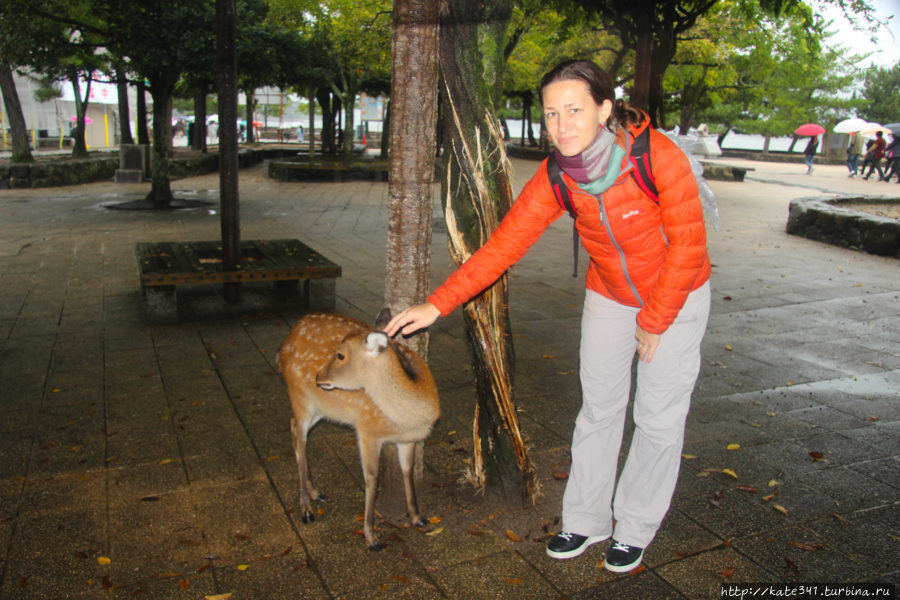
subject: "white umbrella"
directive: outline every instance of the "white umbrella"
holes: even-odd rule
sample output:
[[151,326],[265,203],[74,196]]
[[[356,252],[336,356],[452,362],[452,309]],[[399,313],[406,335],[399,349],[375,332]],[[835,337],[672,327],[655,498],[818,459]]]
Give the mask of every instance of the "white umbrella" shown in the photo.
[[851,133],[860,131],[869,127],[871,124],[864,120],[856,117],[852,117],[844,120],[837,123],[833,129],[834,133]]
[[867,127],[860,130],[860,134],[864,137],[868,139],[876,139],[876,133],[880,131],[883,136],[892,134],[891,130],[877,123],[869,123]]

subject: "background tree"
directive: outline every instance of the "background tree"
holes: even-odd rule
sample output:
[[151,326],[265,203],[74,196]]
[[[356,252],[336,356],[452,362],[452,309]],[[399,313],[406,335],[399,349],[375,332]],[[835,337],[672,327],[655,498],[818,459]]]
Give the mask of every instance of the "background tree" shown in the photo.
[[[509,208],[513,200],[503,142],[496,115],[502,76],[504,40],[511,9],[510,1],[447,0],[442,9],[439,53],[442,78],[443,133],[446,161],[442,192],[452,258],[456,264],[461,264],[485,242]],[[465,305],[463,313],[470,347],[474,355],[477,393],[474,458],[470,477],[477,486],[487,485],[507,498],[531,499],[535,492],[534,473],[527,456],[524,437],[518,422],[512,388],[514,361],[509,324],[507,275],[503,275],[496,283]]]
[[883,124],[900,122],[900,65],[894,65],[890,67],[873,67],[866,71],[864,80],[863,93],[865,103],[860,112],[861,117],[867,120]]
[[27,127],[13,76],[13,70],[9,64],[0,60],[0,89],[2,93],[12,139],[12,153],[11,160],[16,163],[33,162],[33,158],[30,148],[27,131]]

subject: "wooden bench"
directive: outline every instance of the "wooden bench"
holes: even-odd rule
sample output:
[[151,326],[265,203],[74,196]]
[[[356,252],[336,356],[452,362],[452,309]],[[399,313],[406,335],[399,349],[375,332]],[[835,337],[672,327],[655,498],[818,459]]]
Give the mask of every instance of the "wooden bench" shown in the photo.
[[754,171],[756,168],[712,162],[700,161],[703,167],[704,177],[709,180],[714,180],[735,181],[740,182],[744,181],[745,176],[748,171]]
[[288,159],[279,161],[270,161],[268,169],[268,177],[284,181],[325,179],[330,178],[335,182],[342,182],[348,179],[362,179],[369,178],[379,181],[388,181],[389,165],[385,161],[356,162],[348,166],[338,161],[320,161],[310,162],[306,160],[293,161]]
[[232,271],[223,270],[222,257],[222,243],[217,241],[137,243],[135,248],[139,264],[142,294],[147,303],[147,310],[153,312],[172,312],[175,308],[175,287],[181,285],[263,282],[272,281],[278,286],[290,289],[303,282],[302,299],[305,305],[318,310],[332,310],[335,302],[335,279],[341,276],[341,267],[296,239],[244,240],[240,243],[241,261],[237,269]]

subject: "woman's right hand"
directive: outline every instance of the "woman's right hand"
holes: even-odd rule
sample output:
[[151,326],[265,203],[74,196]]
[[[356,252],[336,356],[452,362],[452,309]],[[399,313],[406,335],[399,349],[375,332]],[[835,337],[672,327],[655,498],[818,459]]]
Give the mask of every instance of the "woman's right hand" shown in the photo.
[[392,318],[383,331],[391,338],[399,331],[405,335],[409,335],[417,331],[425,328],[434,323],[441,314],[439,310],[429,302],[410,307],[402,311]]

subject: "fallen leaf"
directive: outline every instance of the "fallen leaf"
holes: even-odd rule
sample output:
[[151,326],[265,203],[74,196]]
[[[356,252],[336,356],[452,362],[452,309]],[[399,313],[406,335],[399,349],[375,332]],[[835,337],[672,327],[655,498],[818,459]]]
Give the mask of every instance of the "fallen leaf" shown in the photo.
[[543,357],[545,359],[553,359],[554,357],[553,355],[549,354],[544,354]]
[[410,583],[411,581],[409,577],[402,575],[394,575],[391,577],[396,580],[401,582]]
[[696,455],[686,454],[682,454],[682,459],[687,460],[693,460],[697,459],[697,456]]
[[436,524],[441,522],[441,517],[437,516],[433,516],[428,519],[429,524]]
[[776,413],[772,411],[768,411],[766,412],[767,416],[773,417],[776,416]]
[[246,571],[251,566],[248,564],[242,564],[235,567],[240,571]]
[[443,527],[439,527],[431,531],[425,533],[425,535],[430,536],[434,536],[439,534],[443,532],[444,528]]
[[179,585],[180,585],[180,589],[185,590],[186,590],[190,587],[190,583],[188,579],[181,579]]
[[723,347],[728,351],[733,351],[733,347],[729,344],[727,344]]
[[763,497],[762,500],[763,502],[767,502],[773,499],[773,498],[777,495],[773,493]]
[[774,504],[773,507],[776,510],[786,515],[788,513],[787,509],[782,506],[778,504]]
[[733,451],[738,449],[741,447],[740,444],[735,443],[731,443],[726,446],[726,450]]
[[569,476],[570,475],[566,472],[562,471],[557,471],[553,473],[553,477],[557,480],[567,480]]
[[97,558],[98,565],[104,565],[102,566],[108,565],[111,563],[111,559],[107,557],[103,556],[101,556]]
[[161,462],[157,463],[160,465],[170,464],[169,463],[173,462],[173,459],[169,458],[159,461]]
[[837,514],[838,513],[831,512],[830,515],[831,516],[837,520],[843,525],[845,525],[847,521],[846,520],[845,518]]
[[727,468],[726,469],[722,469],[721,472],[729,475],[735,478],[735,479],[739,479],[737,474],[733,469]]
[[826,460],[824,456],[821,452],[815,451],[811,451],[810,450],[809,455],[814,461],[819,462],[826,462]]
[[522,580],[518,578],[510,578],[506,580],[506,583],[513,585],[522,583]]
[[205,595],[203,600],[227,600],[232,597],[233,593],[225,593],[221,594]]
[[779,483],[776,479],[770,479],[767,485],[769,486],[767,487],[774,487],[780,484]]
[[733,576],[734,572],[734,566],[729,566],[727,567],[721,571],[720,575],[724,578],[729,578]]
[[787,567],[794,571],[799,571],[799,566],[795,563],[786,557],[784,557]]
[[745,492],[750,493],[758,493],[758,489],[754,487],[749,485],[740,484],[736,486],[735,485],[735,489]]
[[519,536],[511,530],[507,529],[505,532],[506,537],[511,541],[515,543],[518,543],[522,541],[521,537]]

